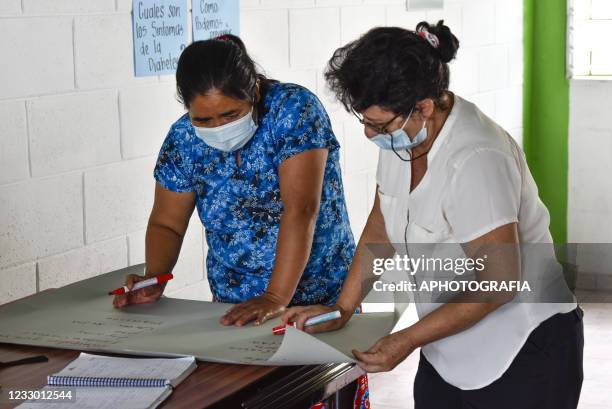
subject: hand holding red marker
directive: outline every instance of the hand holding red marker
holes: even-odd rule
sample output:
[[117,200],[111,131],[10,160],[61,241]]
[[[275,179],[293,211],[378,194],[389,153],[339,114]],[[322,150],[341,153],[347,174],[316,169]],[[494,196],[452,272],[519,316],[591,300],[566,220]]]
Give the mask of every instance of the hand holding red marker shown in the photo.
[[165,274],[161,274],[157,276],[134,283],[131,290],[126,286],[120,287],[108,293],[108,295],[120,295],[125,294],[131,291],[134,291],[150,286],[164,283],[172,279],[173,275],[170,273]]

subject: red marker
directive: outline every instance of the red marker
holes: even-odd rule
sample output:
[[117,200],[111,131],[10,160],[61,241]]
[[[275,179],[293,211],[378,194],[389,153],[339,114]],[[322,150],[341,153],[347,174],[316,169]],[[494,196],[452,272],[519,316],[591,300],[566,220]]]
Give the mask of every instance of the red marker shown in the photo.
[[[135,291],[148,286],[159,284],[172,280],[173,276],[170,272],[166,274],[161,274],[157,276],[144,280],[134,283],[131,291]],[[127,286],[123,286],[116,289],[108,293],[110,295],[121,295],[130,292]]]
[[[273,334],[277,335],[281,335],[285,333],[286,325],[281,325],[273,328]],[[296,323],[295,322],[291,322],[287,324],[287,325],[291,326],[296,327]]]

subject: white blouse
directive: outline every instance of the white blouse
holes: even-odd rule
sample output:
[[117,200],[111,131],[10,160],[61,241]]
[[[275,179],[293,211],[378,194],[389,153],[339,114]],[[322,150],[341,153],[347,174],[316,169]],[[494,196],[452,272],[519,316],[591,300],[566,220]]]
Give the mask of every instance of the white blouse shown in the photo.
[[[454,106],[428,154],[428,169],[418,186],[410,193],[411,171],[410,162],[401,161],[392,150],[380,150],[377,174],[378,194],[388,236],[399,254],[406,254],[406,245],[413,243],[466,243],[508,223],[517,223],[520,243],[550,243],[549,251],[532,252],[539,260],[523,261],[523,266],[556,265],[549,227],[549,212],[539,198],[536,184],[527,166],[524,154],[508,133],[481,112],[474,104],[455,96]],[[444,379],[451,384],[465,390],[483,388],[499,378],[511,364],[532,330],[545,320],[555,314],[568,312],[576,308],[576,302],[556,303],[518,303],[504,304],[468,330],[423,346],[423,353]],[[416,310],[421,318],[441,305],[424,301],[415,293]]]

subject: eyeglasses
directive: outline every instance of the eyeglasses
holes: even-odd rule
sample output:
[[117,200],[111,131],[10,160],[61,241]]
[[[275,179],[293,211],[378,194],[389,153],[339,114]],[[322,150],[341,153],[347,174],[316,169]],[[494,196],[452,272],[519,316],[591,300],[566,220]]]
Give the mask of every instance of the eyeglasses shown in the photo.
[[389,133],[386,128],[394,121],[403,114],[398,114],[395,116],[390,120],[381,126],[379,127],[365,121],[362,115],[357,112],[354,110],[352,110],[353,115],[357,118],[360,123],[366,127],[371,129],[379,134],[385,134]]

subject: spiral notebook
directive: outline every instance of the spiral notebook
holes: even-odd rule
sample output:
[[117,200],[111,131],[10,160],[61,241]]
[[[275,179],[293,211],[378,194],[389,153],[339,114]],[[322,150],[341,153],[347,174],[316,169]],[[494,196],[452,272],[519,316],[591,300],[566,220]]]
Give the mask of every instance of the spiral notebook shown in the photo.
[[173,388],[181,382],[194,371],[197,365],[194,357],[172,358],[160,359],[111,357],[81,353],[79,357],[58,373],[48,376],[48,384],[42,390],[51,390],[59,388],[68,388],[73,389],[76,397],[76,402],[27,402],[18,407],[22,409],[102,409],[115,409],[120,401],[121,409],[151,409],[156,407],[164,401],[172,392]]
[[58,373],[48,376],[47,382],[49,386],[78,387],[82,386],[97,387],[153,387],[176,386],[190,374],[196,367],[195,357],[171,358],[133,358],[113,357],[81,353],[79,357]]

